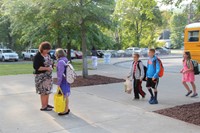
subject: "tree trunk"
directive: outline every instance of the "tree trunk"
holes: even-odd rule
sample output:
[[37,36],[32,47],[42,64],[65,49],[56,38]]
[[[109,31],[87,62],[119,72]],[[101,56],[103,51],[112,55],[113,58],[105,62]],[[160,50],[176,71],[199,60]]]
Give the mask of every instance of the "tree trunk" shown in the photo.
[[136,45],[138,48],[140,44],[138,43],[140,43],[139,30],[139,25],[137,21],[136,23],[136,36],[135,37],[136,41]]
[[12,35],[11,37],[10,33],[7,34],[8,40],[9,48],[14,49],[13,40]]
[[6,21],[6,26],[7,30],[6,28],[7,34],[7,39],[8,47],[12,49],[15,49],[14,44],[13,42],[15,41],[12,39],[14,39],[12,35],[11,34],[12,31],[11,30],[9,27],[11,27],[11,23],[9,19]]
[[137,33],[136,37],[136,41],[137,47],[141,48],[140,47],[140,40],[139,33]]
[[119,30],[117,29],[116,28],[115,35],[115,39],[117,46],[118,49],[121,49],[120,40],[119,34]]
[[87,56],[87,52],[86,37],[86,31],[84,23],[82,21],[81,26],[81,32],[82,44],[82,48],[83,58],[82,59],[83,61],[82,74],[85,79],[88,75],[88,71]]
[[[82,50],[83,56],[82,61],[83,59],[82,74],[83,78],[87,78],[88,74],[88,70],[87,57],[87,52],[86,37],[86,29],[83,18],[81,18],[80,23],[81,28],[81,32],[82,46]],[[83,6],[83,0],[80,0],[80,4],[82,8]]]

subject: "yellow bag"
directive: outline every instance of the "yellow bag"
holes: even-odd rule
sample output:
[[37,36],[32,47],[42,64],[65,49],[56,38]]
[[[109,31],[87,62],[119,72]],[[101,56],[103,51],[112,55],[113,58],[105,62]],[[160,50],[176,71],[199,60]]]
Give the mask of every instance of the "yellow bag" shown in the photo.
[[64,96],[62,91],[60,87],[58,87],[56,94],[54,96],[54,111],[58,113],[63,112],[65,111],[66,105],[66,101],[65,96]]

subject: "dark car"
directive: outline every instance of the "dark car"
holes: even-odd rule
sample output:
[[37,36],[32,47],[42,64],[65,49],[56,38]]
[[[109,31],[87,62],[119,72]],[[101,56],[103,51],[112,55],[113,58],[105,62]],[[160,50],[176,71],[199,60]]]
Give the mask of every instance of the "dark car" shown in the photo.
[[49,54],[52,59],[55,60],[56,60],[55,51],[56,50],[50,50]]
[[97,57],[99,58],[103,58],[104,56],[104,54],[102,50],[97,50]]
[[83,55],[81,51],[75,51],[76,58],[78,59],[82,59]]
[[[72,48],[71,50],[71,59],[75,59],[76,57],[75,52]],[[66,49],[64,49],[65,52],[68,56],[68,50]]]
[[170,50],[163,47],[158,47],[154,50],[157,50],[155,51],[161,55],[168,55],[172,52]]

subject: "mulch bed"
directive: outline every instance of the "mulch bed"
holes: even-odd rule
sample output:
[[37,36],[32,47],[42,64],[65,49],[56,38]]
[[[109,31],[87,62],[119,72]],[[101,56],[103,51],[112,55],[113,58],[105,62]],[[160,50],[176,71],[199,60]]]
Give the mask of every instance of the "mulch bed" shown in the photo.
[[99,85],[103,84],[118,83],[126,81],[124,79],[120,79],[116,78],[103,76],[99,75],[90,75],[86,78],[81,77],[83,76],[77,76],[77,78],[73,84],[71,84],[71,87],[77,87],[86,86]]
[[178,106],[172,108],[164,109],[156,111],[155,112],[163,115],[171,117],[177,119],[190,123],[200,126],[200,102],[196,103],[190,104]]

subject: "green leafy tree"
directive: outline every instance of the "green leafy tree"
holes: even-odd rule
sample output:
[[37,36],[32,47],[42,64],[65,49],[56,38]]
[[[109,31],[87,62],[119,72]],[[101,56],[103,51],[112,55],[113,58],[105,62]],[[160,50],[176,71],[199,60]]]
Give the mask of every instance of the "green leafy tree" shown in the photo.
[[173,14],[171,11],[163,11],[161,12],[162,20],[162,26],[159,28],[164,29],[170,29],[170,20]]
[[121,30],[121,40],[124,47],[135,46],[140,47],[141,40],[147,36],[146,33],[148,33],[147,30],[153,30],[154,31],[149,34],[151,36],[155,34],[150,34],[152,33],[156,30],[154,30],[156,25],[157,27],[161,21],[161,19],[160,10],[156,7],[157,3],[155,1],[143,0],[137,1],[139,0],[125,0],[127,1],[122,0],[118,0],[117,3],[115,10],[115,15],[119,22]]
[[174,48],[181,48],[179,47],[183,46],[183,38],[185,25],[187,24],[187,17],[185,15],[181,14],[174,14],[171,19],[171,26],[170,24],[171,30],[171,37],[170,35],[171,42],[174,46]]
[[87,33],[92,30],[90,29],[95,27],[90,25],[97,25],[101,27],[107,27],[109,28],[111,24],[110,17],[112,13],[114,6],[114,0],[108,0],[110,1],[104,0],[97,0],[99,1],[93,0],[79,0],[78,8],[75,13],[74,16],[77,16],[77,20],[79,21],[81,34],[82,43],[83,59],[83,76],[86,77],[87,77],[88,73],[87,64]]
[[[162,0],[162,4],[163,3],[167,5],[172,5],[173,4],[177,6],[178,8],[182,3],[183,2],[187,0]],[[191,3],[198,4],[199,4],[199,0],[192,0]]]
[[67,44],[68,52],[70,53],[71,44],[76,43],[81,43],[81,47],[83,54],[83,76],[87,77],[88,73],[87,62],[87,46],[91,44],[96,45],[104,43],[111,40],[108,36],[104,34],[102,28],[111,28],[112,22],[110,18],[115,6],[115,1],[111,0],[107,1],[108,0],[62,0],[58,1],[52,0],[17,0],[13,1],[7,0],[3,0],[3,3],[1,7],[1,11],[5,13],[3,15],[9,17],[11,21],[11,25],[12,33],[21,35],[20,41],[24,43],[35,43],[39,44],[39,42],[48,40],[55,43],[57,45],[54,47],[60,47]]
[[200,5],[193,3],[189,4],[188,3],[183,11],[183,14],[186,14],[188,17],[188,23],[199,22],[200,18],[200,10],[198,9],[200,6]]
[[[181,8],[182,7],[182,3],[188,0],[175,0],[177,1],[173,0],[162,0],[161,2],[166,5],[175,5],[177,7]],[[192,0],[190,4],[188,5],[195,5],[195,6],[197,10],[197,12],[200,12],[200,1],[198,0]]]
[[149,24],[148,22],[148,28],[147,26],[144,30],[143,38],[141,40],[141,44],[144,46],[149,46],[147,47],[151,48],[156,46],[156,42],[159,35],[159,33],[158,35],[159,31],[163,24],[162,17],[162,15],[158,7],[156,7],[153,9],[153,13],[154,17],[150,22]]
[[0,23],[0,40],[1,44],[5,45],[10,48],[13,48],[14,47],[13,40],[14,42],[13,38],[14,39],[12,35],[11,36],[10,22],[8,18],[6,18],[2,17],[0,18],[4,20]]

